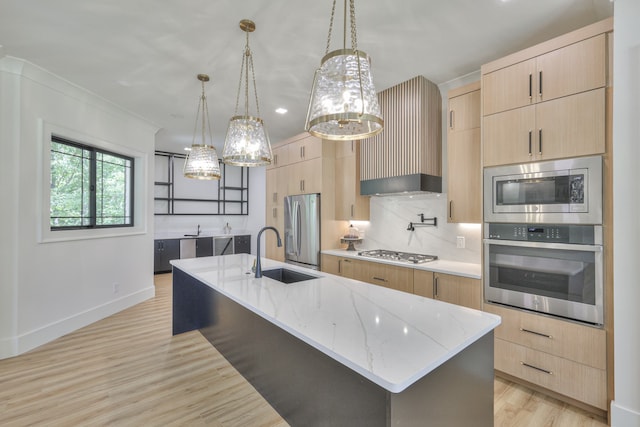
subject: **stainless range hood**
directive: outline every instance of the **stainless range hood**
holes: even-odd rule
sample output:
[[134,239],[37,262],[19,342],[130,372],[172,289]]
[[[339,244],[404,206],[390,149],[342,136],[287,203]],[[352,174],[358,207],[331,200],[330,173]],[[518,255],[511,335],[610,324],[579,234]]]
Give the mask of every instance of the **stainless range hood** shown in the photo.
[[421,75],[410,80],[380,92],[378,98],[385,124],[383,132],[371,138],[361,141],[361,195],[390,195],[427,192],[439,194],[442,190],[442,153],[441,120],[442,102],[439,89],[436,85]]

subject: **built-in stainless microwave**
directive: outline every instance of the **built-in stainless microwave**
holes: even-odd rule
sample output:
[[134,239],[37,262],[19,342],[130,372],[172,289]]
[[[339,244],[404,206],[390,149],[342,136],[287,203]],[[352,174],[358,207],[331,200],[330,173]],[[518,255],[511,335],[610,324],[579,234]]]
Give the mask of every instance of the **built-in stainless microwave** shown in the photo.
[[528,223],[602,224],[602,156],[597,156],[528,163],[523,164],[484,168],[484,220],[489,222]]

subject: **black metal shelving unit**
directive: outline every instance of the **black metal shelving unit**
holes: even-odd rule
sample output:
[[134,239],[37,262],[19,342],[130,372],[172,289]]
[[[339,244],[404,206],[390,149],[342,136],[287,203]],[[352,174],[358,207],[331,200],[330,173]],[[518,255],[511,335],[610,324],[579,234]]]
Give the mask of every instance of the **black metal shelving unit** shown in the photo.
[[[218,180],[208,181],[216,188],[212,193],[217,194],[217,198],[203,198],[183,197],[176,193],[175,182],[176,175],[175,168],[176,159],[186,159],[186,155],[162,151],[156,151],[155,156],[166,160],[166,171],[167,181],[154,181],[154,202],[166,202],[159,208],[157,203],[154,209],[154,215],[249,215],[249,167],[228,166],[220,161],[221,174],[222,178]],[[180,209],[180,205],[186,203],[196,203],[207,207],[197,212],[185,212]],[[240,169],[239,182],[228,182],[228,168],[236,168]],[[231,206],[238,206],[232,210]],[[163,193],[159,197],[158,193]]]

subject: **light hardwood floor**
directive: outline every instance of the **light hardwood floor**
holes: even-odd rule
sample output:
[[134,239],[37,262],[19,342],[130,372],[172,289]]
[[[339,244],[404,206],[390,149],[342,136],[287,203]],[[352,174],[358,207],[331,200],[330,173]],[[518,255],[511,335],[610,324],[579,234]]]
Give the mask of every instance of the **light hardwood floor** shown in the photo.
[[[0,360],[0,425],[5,426],[221,426],[284,426],[288,425],[235,369],[196,331],[175,336],[171,336],[171,275],[156,275],[156,297],[150,300],[72,333],[15,358]],[[504,380],[495,379],[495,426],[606,426],[604,422],[581,410]]]

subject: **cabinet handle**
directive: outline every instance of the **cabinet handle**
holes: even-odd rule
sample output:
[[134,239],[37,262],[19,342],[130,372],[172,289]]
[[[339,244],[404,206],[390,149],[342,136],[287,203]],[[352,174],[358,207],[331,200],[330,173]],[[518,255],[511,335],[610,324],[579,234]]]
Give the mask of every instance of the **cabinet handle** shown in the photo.
[[273,207],[272,210],[272,214],[273,218],[277,218],[277,207]]
[[528,137],[528,155],[531,156],[532,156],[532,130],[529,130]]
[[278,199],[277,194],[279,193],[275,192],[273,194],[272,200],[273,202],[277,202]]
[[453,131],[454,127],[453,123],[454,117],[454,111],[452,110],[451,109],[449,115],[450,129],[452,129]]
[[374,276],[371,278],[374,280],[385,282],[385,283],[389,281],[383,278],[381,278]]
[[551,339],[553,339],[553,336],[551,335],[542,333],[527,329],[523,328],[520,328],[520,331],[523,332],[532,334],[543,337]]
[[452,219],[452,203],[454,202],[450,201],[449,202],[449,218]]
[[553,375],[553,372],[542,368],[537,367],[533,365],[520,361],[521,365],[550,375]]
[[539,71],[539,97],[542,98],[543,88],[543,76],[542,71]]
[[539,129],[539,154],[542,155],[542,129]]
[[529,95],[530,101],[532,98],[532,75],[533,74],[529,73]]
[[274,162],[274,166],[277,166],[278,162],[278,156],[276,153],[273,158]]
[[351,212],[350,215],[352,219],[354,216],[354,206],[355,205],[351,204],[350,211]]
[[342,260],[338,260],[338,273],[341,274],[342,274],[341,267]]
[[433,288],[434,297],[435,299],[438,295],[438,277],[435,277],[434,279],[433,286],[434,290]]
[[353,153],[355,150],[354,144],[354,140],[351,140],[351,152]]

